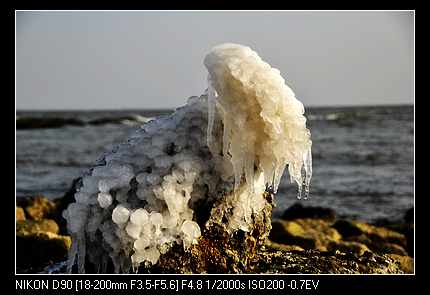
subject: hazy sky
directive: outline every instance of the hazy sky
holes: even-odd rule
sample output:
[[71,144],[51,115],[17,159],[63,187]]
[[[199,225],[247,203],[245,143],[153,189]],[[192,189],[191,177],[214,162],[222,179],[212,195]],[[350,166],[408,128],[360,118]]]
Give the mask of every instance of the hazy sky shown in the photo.
[[93,109],[174,108],[184,105],[189,96],[202,94],[207,87],[207,72],[202,61],[215,45],[227,42],[245,44],[258,53],[262,59],[274,67],[279,69],[287,84],[305,106],[408,104],[414,103],[414,12],[334,11],[199,11],[85,12],[18,12],[16,14],[16,109]]

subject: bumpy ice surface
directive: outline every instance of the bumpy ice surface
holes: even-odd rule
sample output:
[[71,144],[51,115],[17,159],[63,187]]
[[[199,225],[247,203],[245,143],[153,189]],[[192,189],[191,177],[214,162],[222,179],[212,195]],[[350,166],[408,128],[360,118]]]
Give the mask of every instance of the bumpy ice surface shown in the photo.
[[[297,100],[277,69],[272,68],[248,47],[234,44],[222,44],[213,48],[211,53],[205,58],[204,63],[209,72],[208,89],[203,95],[190,97],[186,105],[175,110],[171,116],[160,117],[145,124],[125,142],[101,157],[83,177],[75,195],[76,203],[72,203],[62,215],[68,220],[68,229],[72,239],[69,262],[78,254],[79,273],[85,272],[85,256],[95,265],[99,272],[106,272],[108,259],[112,260],[116,272],[129,272],[132,267],[135,272],[141,263],[156,263],[161,255],[167,252],[174,243],[182,244],[186,250],[199,238],[204,226],[208,227],[213,223],[223,224],[225,230],[231,233],[239,229],[246,231],[251,229],[251,214],[263,210],[265,202],[261,194],[270,186],[275,192],[287,163],[292,183],[297,181],[300,198],[303,187],[307,198],[311,172],[311,148],[310,133],[306,128],[303,104]],[[198,210],[205,204],[213,202],[227,193],[234,198],[234,210],[213,210],[207,220],[203,220]]]

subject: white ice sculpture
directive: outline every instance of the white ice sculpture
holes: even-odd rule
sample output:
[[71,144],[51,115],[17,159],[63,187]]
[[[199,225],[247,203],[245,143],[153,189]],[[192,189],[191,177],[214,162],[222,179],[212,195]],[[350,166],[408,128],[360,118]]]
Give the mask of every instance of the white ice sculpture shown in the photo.
[[[167,252],[175,242],[187,249],[199,239],[204,226],[208,227],[214,222],[223,223],[226,231],[232,233],[239,229],[249,232],[252,213],[261,211],[265,203],[262,194],[270,186],[275,192],[287,163],[291,181],[297,182],[299,199],[304,188],[306,199],[312,173],[310,132],[306,127],[306,119],[303,115],[304,107],[287,85],[277,69],[272,68],[247,46],[225,43],[214,47],[203,63],[209,71],[208,90],[203,95],[190,97],[186,105],[175,110],[172,115],[151,120],[131,135],[130,139],[101,157],[83,177],[75,195],[76,203],[72,203],[64,213],[72,240],[69,257],[70,263],[78,253],[78,272],[85,273],[85,256],[102,273],[106,272],[108,259],[113,262],[115,272],[128,273],[131,268],[136,271],[141,263],[156,263],[161,255]],[[234,210],[228,214],[222,210],[213,210],[207,220],[199,220],[198,210],[202,205],[221,197],[220,191],[227,192],[234,202]]]

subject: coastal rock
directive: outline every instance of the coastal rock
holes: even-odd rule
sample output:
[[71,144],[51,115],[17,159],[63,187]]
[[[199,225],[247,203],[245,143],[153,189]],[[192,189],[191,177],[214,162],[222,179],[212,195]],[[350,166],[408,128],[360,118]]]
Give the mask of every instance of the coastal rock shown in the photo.
[[406,251],[402,246],[396,244],[390,243],[373,242],[371,239],[364,235],[359,235],[357,236],[350,236],[345,238],[346,241],[355,243],[359,243],[367,246],[372,252],[377,253],[390,253],[402,255],[408,255]]
[[275,221],[272,225],[273,228],[269,238],[278,243],[300,246],[305,249],[317,249],[325,252],[330,243],[331,242],[340,240],[341,236],[336,229],[330,227],[327,223],[322,220],[308,219],[297,219],[293,221]]
[[[53,261],[61,260],[66,258],[71,244],[71,240],[69,236],[58,235],[60,232],[60,228],[56,221],[46,217],[55,218],[57,211],[56,204],[40,196],[36,196],[23,199],[19,202],[25,209],[17,206],[16,231],[16,263],[18,272],[25,271],[33,272],[39,268],[44,266]],[[26,214],[29,219],[24,218]]]
[[342,236],[347,237],[361,235],[365,235],[375,243],[391,243],[396,244],[400,246],[405,247],[407,243],[407,240],[405,235],[389,229],[381,227],[378,227],[361,222],[350,220],[341,220],[336,222],[333,226],[336,230],[337,229]]
[[316,250],[294,251],[273,251],[269,249],[268,251],[262,251],[258,253],[258,259],[252,272],[262,274],[354,274],[399,274],[403,273],[399,262],[387,255],[376,255],[369,252],[365,252],[361,255],[353,253],[346,254],[339,251],[320,251]]
[[56,234],[60,233],[59,232],[59,227],[57,223],[53,220],[51,219],[40,219],[36,220],[21,220],[16,222],[16,231],[18,232],[23,231],[31,233],[36,232],[50,232]]
[[400,269],[406,274],[413,274],[414,272],[414,258],[407,256],[400,255],[396,254],[388,254],[388,256],[392,258],[401,263]]
[[270,232],[269,239],[273,241],[281,244],[294,245],[296,241],[295,238],[296,237],[303,232],[303,228],[300,225],[293,221],[281,221],[277,220],[272,223],[272,231]]
[[345,253],[356,253],[359,255],[363,255],[366,251],[370,252],[370,250],[365,244],[357,242],[353,242],[340,240],[333,240],[335,241],[330,241],[327,246],[328,251],[329,250],[338,250]]
[[320,207],[318,206],[314,207],[310,206],[304,206],[300,203],[295,203],[284,211],[282,218],[284,220],[292,220],[300,218],[302,219],[305,218],[322,219],[328,221],[333,221],[336,219],[336,215],[332,209]]
[[414,221],[414,207],[412,207],[408,209],[405,214],[404,219],[405,223],[412,222]]
[[280,251],[291,251],[295,250],[299,251],[303,251],[305,250],[301,247],[296,245],[287,245],[274,242],[269,239],[266,239],[266,241],[264,245],[264,250],[267,249],[275,250]]
[[22,207],[18,206],[16,206],[16,221],[22,220],[26,220],[25,213]]
[[62,236],[49,232],[32,232],[20,231],[16,233],[16,266],[23,269],[46,266],[47,263],[61,259],[65,259],[67,257],[71,243],[71,240],[69,236]]
[[[161,263],[159,262],[154,266],[147,268],[139,269],[139,273],[196,273],[190,270],[193,268],[199,273],[232,273],[255,274],[371,274],[399,274],[403,273],[401,263],[397,262],[396,259],[385,254],[377,255],[367,251],[362,254],[350,253],[344,253],[338,250],[330,251],[308,250],[304,250],[297,246],[289,246],[292,248],[299,248],[287,250],[277,248],[289,247],[286,245],[280,245],[269,241],[266,245],[273,245],[275,248],[266,246],[255,252],[248,260],[248,267],[244,267],[239,263],[240,259],[236,255],[235,251],[230,251],[229,245],[223,244],[219,242],[215,242],[214,247],[205,250],[195,247],[190,251],[182,253],[179,247],[174,248],[180,252],[175,254],[176,251],[171,251]],[[203,272],[202,265],[203,260],[209,263],[212,267]],[[190,263],[197,263],[190,267]],[[214,263],[218,258],[218,262]]]
[[[407,242],[405,249],[407,252],[409,256],[414,257],[414,223],[413,219],[408,221],[404,223],[399,223],[388,225],[387,228],[394,231],[405,235]],[[413,215],[413,210],[409,209],[407,215],[411,215],[411,210]],[[409,220],[406,217],[405,218],[405,220]]]
[[[203,228],[203,232],[195,244],[192,244],[186,251],[182,245],[174,245],[168,252],[161,254],[157,262],[153,265],[148,263],[139,265],[138,273],[249,273],[253,268],[253,262],[260,248],[263,246],[271,228],[271,223],[270,218],[272,210],[275,205],[273,202],[273,196],[266,191],[263,196],[266,201],[265,206],[262,211],[257,214],[252,214],[252,220],[253,228],[247,232],[239,230],[230,234],[226,231],[224,222],[217,222],[208,227]],[[86,261],[86,273],[97,272],[97,269],[88,261]],[[113,272],[113,265],[108,263],[107,268],[107,272]],[[212,210],[226,204],[222,202]]]
[[36,195],[37,196],[29,197],[25,198],[19,201],[18,205],[23,208],[27,219],[44,219],[46,218],[51,219],[55,219],[57,215],[56,206],[55,202],[50,201],[42,196]]
[[334,224],[320,219],[296,219],[292,221],[274,221],[272,224],[272,230],[269,237],[273,242],[281,244],[298,246],[308,250],[312,249],[322,251],[339,250],[347,253],[351,252],[360,255],[366,252],[395,254],[407,257],[408,253],[404,247],[406,243],[405,235],[389,229],[366,224],[360,222],[345,220],[339,221]]

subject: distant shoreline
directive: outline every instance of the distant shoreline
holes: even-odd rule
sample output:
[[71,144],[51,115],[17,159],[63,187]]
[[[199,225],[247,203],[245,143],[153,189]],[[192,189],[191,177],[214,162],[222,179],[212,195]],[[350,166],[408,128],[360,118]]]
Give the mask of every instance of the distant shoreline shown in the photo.
[[[128,112],[133,111],[137,112],[141,111],[162,112],[162,113],[167,112],[173,112],[176,107],[171,108],[138,108],[140,109],[132,108],[105,109],[36,109],[15,109],[16,113],[21,112],[82,112],[122,112],[120,111]],[[336,108],[369,108],[392,107],[414,107],[416,103],[409,103],[411,104],[403,103],[398,104],[386,104],[364,105],[305,105],[305,109],[312,109],[319,108],[317,109]]]

